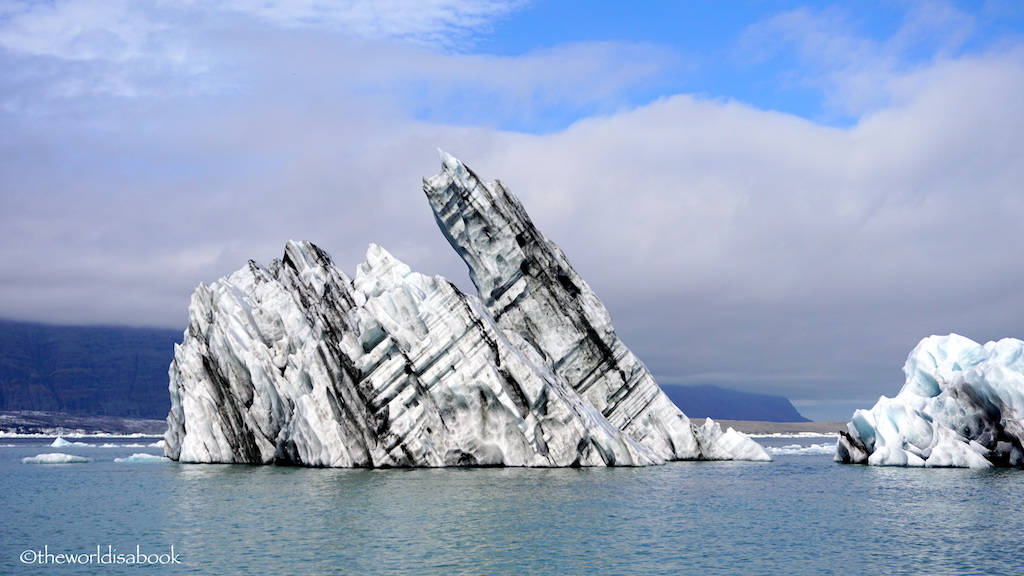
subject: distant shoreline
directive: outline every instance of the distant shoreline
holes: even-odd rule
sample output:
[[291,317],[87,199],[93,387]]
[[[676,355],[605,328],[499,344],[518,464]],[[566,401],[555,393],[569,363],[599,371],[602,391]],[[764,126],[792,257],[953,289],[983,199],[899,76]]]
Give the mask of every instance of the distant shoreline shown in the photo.
[[127,434],[143,434],[162,437],[167,427],[165,420],[144,419],[109,416],[86,415],[38,411],[0,411],[0,432],[11,434],[55,435],[70,434],[82,434],[93,435],[112,434],[116,435]]
[[[788,434],[807,433],[836,434],[841,430],[845,430],[847,422],[778,422],[756,421],[724,420],[715,420],[725,429],[731,427],[740,432],[748,434]],[[695,419],[695,423],[700,423],[701,419]]]

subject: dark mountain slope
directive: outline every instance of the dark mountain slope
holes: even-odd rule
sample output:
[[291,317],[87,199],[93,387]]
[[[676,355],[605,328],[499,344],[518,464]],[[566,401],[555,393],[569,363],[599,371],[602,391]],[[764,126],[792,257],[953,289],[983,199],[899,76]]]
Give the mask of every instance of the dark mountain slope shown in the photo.
[[181,340],[180,330],[99,326],[57,326],[0,320],[0,410],[35,410],[96,415],[163,419],[169,408],[167,369],[173,356],[173,345]]
[[716,420],[740,420],[778,422],[809,422],[785,397],[736,391],[709,385],[697,386],[663,385],[663,390],[689,418],[703,418],[710,417]]

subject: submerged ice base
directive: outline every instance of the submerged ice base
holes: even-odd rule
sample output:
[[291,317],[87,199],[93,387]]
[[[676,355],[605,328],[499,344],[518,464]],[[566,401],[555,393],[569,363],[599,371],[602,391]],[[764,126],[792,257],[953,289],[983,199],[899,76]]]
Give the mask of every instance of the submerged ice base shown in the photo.
[[1024,466],[1024,424],[1024,342],[1010,338],[982,345],[956,334],[926,337],[910,354],[904,368],[906,383],[895,398],[881,397],[872,410],[857,410],[837,444],[835,460],[839,462],[889,466],[965,467]]
[[265,266],[252,262],[234,274],[195,289],[189,311],[190,322],[169,371],[171,401],[165,455],[184,462],[275,463],[338,467],[451,466],[640,466],[682,459],[771,460],[762,447],[746,436],[710,421],[695,426],[662,392],[644,366],[615,336],[607,311],[554,244],[536,230],[516,198],[499,183],[485,183],[452,156],[442,153],[442,172],[423,184],[442,231],[466,262],[481,297],[464,295],[447,279],[416,274],[382,248],[372,245],[353,280],[336,268],[327,253],[307,242],[288,242],[283,258]]

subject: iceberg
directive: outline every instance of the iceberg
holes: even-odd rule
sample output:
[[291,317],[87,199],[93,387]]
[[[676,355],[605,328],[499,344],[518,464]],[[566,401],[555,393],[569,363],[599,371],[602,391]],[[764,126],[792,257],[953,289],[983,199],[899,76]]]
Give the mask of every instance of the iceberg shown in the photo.
[[166,457],[147,453],[135,453],[130,456],[114,458],[114,463],[160,463],[171,462]]
[[73,442],[66,440],[63,437],[57,436],[50,446],[53,447],[95,447],[95,445],[81,442]]
[[771,457],[751,438],[709,420],[697,427],[666,397],[645,367],[617,338],[606,309],[557,248],[535,228],[518,200],[499,182],[484,182],[455,158],[442,152],[442,172],[423,183],[440,229],[467,264],[479,296],[466,295],[446,278],[421,275],[380,247],[372,244],[353,279],[337,268],[327,253],[309,242],[288,241],[282,258],[265,266],[252,261],[237,272],[194,290],[189,309],[189,323],[169,370],[171,406],[164,446],[165,456],[183,462],[278,464],[335,467],[539,466],[643,466],[685,459],[769,461]]
[[773,455],[827,455],[831,456],[835,454],[836,448],[834,444],[818,444],[816,443],[806,446],[798,444],[794,444],[776,447],[767,447],[768,452]]
[[58,464],[81,463],[87,463],[92,462],[92,459],[85,457],[63,453],[43,453],[35,456],[22,458],[22,463],[31,464]]
[[948,467],[981,468],[1024,465],[1024,420],[1024,342],[1011,338],[980,344],[957,334],[931,336],[922,340],[910,354],[904,366],[906,382],[895,398],[881,397],[871,410],[857,410],[837,442],[835,461],[885,466]]

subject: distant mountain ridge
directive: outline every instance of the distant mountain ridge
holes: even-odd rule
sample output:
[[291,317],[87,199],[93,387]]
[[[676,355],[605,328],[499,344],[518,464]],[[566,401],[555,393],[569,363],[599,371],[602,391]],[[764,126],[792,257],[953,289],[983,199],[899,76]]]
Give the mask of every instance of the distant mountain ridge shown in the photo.
[[165,418],[170,407],[167,370],[173,356],[173,345],[181,340],[181,330],[108,326],[60,326],[0,320],[0,411],[27,410],[138,418]]
[[691,418],[711,418],[717,420],[734,420],[776,422],[807,422],[811,421],[800,414],[788,399],[782,396],[737,391],[710,385],[687,386],[679,385],[662,385],[662,389],[677,406]]
[[[173,358],[174,345],[181,342],[183,332],[173,329],[121,327],[117,326],[64,326],[0,320],[0,411],[41,411],[114,417],[164,419],[169,411],[168,368]],[[677,406],[691,418],[705,418],[778,422],[808,422],[785,397],[748,393],[711,386],[662,385],[662,389]]]

